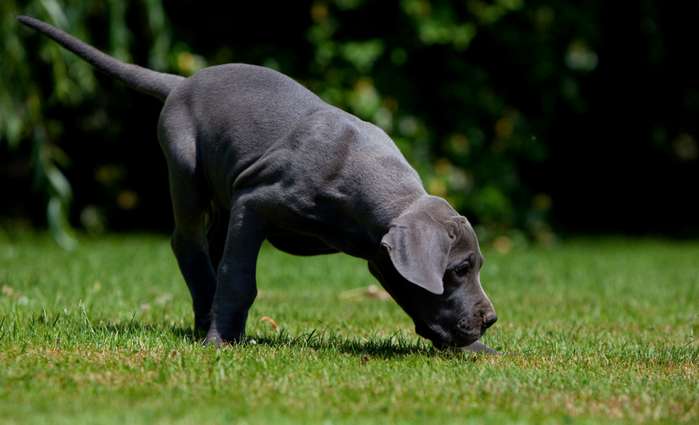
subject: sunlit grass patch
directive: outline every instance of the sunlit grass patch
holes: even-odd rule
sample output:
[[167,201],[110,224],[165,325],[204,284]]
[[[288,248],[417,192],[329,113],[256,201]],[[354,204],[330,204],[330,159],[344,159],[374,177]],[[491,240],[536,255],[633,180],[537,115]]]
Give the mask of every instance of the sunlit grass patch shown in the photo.
[[258,267],[260,294],[250,315],[247,343],[218,350],[203,346],[192,332],[189,299],[165,238],[146,236],[116,236],[84,240],[75,252],[62,251],[42,236],[22,235],[0,241],[0,423],[318,423],[643,423],[696,423],[699,419],[699,348],[696,340],[699,306],[699,244],[635,240],[578,240],[548,248],[516,249],[505,255],[486,251],[488,261],[481,278],[501,318],[483,340],[503,352],[502,356],[485,356],[453,351],[438,351],[414,334],[410,321],[394,303],[365,290],[374,283],[362,261],[344,256],[294,258],[265,246]]

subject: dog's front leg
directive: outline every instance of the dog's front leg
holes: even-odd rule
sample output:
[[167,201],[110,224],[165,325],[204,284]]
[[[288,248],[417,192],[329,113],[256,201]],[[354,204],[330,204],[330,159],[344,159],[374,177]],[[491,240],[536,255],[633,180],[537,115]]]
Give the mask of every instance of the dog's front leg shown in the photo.
[[260,247],[266,236],[263,223],[259,216],[250,208],[244,205],[236,205],[231,210],[228,229],[224,251],[218,268],[216,289],[212,310],[212,321],[205,343],[219,345],[225,342],[239,342],[244,337],[245,325],[249,309],[254,301],[257,293],[256,282],[256,263]]

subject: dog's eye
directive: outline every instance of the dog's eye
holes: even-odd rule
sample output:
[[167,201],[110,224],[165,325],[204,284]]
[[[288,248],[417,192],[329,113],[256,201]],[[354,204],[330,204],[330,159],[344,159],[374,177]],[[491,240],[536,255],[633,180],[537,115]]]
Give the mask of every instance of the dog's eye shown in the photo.
[[469,254],[465,260],[458,264],[450,268],[449,271],[458,276],[462,276],[466,274],[473,266],[475,262],[475,258],[473,254]]
[[472,264],[470,260],[465,260],[465,261],[451,268],[451,272],[459,276],[461,276],[465,274],[472,266]]

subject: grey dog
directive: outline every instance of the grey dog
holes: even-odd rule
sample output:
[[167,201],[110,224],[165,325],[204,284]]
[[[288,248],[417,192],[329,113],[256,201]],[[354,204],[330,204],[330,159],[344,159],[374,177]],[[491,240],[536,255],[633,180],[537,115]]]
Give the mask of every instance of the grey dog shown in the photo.
[[164,101],[158,125],[158,137],[168,165],[170,188],[175,224],[171,245],[192,297],[196,329],[207,334],[205,342],[218,345],[243,339],[247,314],[256,296],[256,262],[261,245],[265,239],[280,250],[297,255],[314,255],[341,252],[367,260],[369,270],[413,320],[416,332],[439,347],[471,345],[473,350],[490,351],[477,341],[497,319],[491,302],[480,284],[480,270],[483,260],[475,232],[466,218],[458,214],[444,199],[426,194],[420,179],[393,142],[380,128],[330,105],[292,79],[269,68],[245,64],[229,64],[205,68],[189,78],[154,71],[118,61],[58,29],[36,19],[23,16],[18,21],[46,35],[105,73],[122,81],[128,86]]

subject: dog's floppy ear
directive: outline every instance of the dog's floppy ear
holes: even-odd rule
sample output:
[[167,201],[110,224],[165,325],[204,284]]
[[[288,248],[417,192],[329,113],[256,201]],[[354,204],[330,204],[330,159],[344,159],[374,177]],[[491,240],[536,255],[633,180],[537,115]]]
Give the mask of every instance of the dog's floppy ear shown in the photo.
[[441,225],[433,217],[423,212],[416,212],[403,215],[392,223],[390,229],[382,239],[381,243],[388,251],[392,263],[398,272],[407,280],[435,294],[440,294],[444,293],[443,278],[446,269],[452,240],[445,226]]

